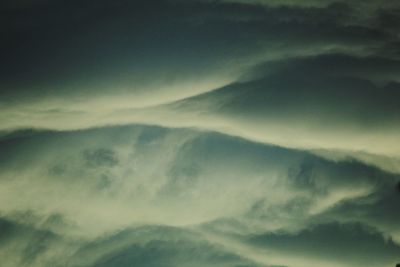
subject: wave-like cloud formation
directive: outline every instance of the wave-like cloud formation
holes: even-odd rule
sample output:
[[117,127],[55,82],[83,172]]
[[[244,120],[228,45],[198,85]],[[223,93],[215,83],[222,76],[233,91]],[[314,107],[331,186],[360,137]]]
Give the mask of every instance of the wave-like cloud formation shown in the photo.
[[390,1],[355,1],[348,3],[337,1],[111,1],[57,1],[9,1],[1,4],[3,23],[0,28],[4,41],[0,43],[0,165],[0,259],[5,266],[62,267],[117,266],[262,266],[325,267],[393,266],[400,261],[400,218],[398,213],[400,169],[400,114],[399,5]]
[[[60,257],[70,266],[123,266],[129,262],[143,262],[143,266],[151,266],[158,256],[164,262],[163,253],[177,255],[168,259],[170,266],[212,264],[213,260],[222,261],[215,266],[231,266],[232,261],[253,261],[264,266],[303,266],[325,262],[331,266],[355,266],[361,264],[368,266],[394,262],[398,256],[400,239],[396,203],[399,197],[393,188],[400,177],[357,162],[331,162],[305,152],[264,145],[218,134],[189,130],[142,126],[125,126],[72,132],[24,132],[3,138],[1,145],[3,151],[0,194],[5,248],[4,257],[11,262],[28,261],[30,266],[55,266]],[[167,225],[183,232],[183,240],[165,228],[143,228],[147,225]],[[328,256],[330,250],[335,251],[345,246],[346,257]],[[42,250],[32,252],[36,256],[26,255],[37,242],[43,242]],[[350,237],[340,240],[337,235],[357,235],[357,241]],[[325,246],[319,253],[312,246]],[[156,255],[146,256],[155,249]],[[210,257],[210,263],[201,263]],[[212,259],[219,256],[227,259]]]
[[[135,107],[134,93],[106,97],[94,95],[92,99],[70,104],[68,99],[45,100],[27,104],[5,106],[3,130],[29,127],[61,130],[80,129],[112,124],[116,125],[136,123],[158,125],[169,127],[190,127],[206,129],[241,137],[254,141],[286,147],[329,152],[324,154],[347,154],[393,172],[399,172],[400,153],[398,144],[400,111],[398,103],[400,89],[399,84],[395,81],[382,85],[378,85],[366,77],[376,75],[378,79],[389,75],[392,79],[398,68],[397,62],[376,58],[359,58],[333,54],[335,55],[271,62],[258,68],[253,74],[255,78],[249,81],[236,82],[206,93],[156,105]],[[381,76],[378,72],[373,73],[369,66],[364,64],[384,65]],[[265,74],[264,68],[270,68],[269,73]],[[152,92],[154,97],[158,92]]]

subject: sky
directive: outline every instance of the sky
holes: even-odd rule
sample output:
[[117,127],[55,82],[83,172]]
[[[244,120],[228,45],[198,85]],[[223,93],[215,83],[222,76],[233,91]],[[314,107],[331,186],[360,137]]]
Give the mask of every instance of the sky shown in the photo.
[[0,265],[7,267],[286,267],[394,267],[400,260],[400,2],[388,0],[134,0],[5,0],[0,3],[0,188]]

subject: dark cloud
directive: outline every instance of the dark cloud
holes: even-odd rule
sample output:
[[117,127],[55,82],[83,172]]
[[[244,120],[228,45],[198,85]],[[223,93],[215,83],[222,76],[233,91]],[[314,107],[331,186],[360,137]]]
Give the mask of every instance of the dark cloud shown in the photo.
[[334,223],[330,224],[320,225],[293,235],[284,233],[280,234],[267,234],[253,237],[249,239],[250,243],[267,248],[277,248],[285,251],[290,254],[296,254],[331,260],[340,264],[351,264],[348,266],[374,266],[382,264],[392,266],[396,263],[400,251],[400,247],[391,240],[387,240],[378,232],[374,229],[368,228],[358,224],[343,224]]
[[0,227],[1,231],[0,231],[2,243],[4,244],[5,241],[11,237],[12,237],[13,233],[15,233],[16,228],[17,228],[12,222],[5,220],[2,219],[0,222]]
[[[254,75],[259,76],[254,80],[233,84],[212,92],[177,103],[181,106],[196,109],[202,102],[213,101],[219,103],[216,107],[222,111],[236,114],[240,116],[281,117],[288,117],[294,120],[304,119],[306,123],[313,120],[329,120],[333,123],[338,120],[346,123],[370,127],[369,122],[373,125],[384,123],[397,124],[400,111],[396,101],[400,99],[398,82],[394,82],[400,69],[399,61],[380,58],[360,58],[336,54],[315,57],[280,61],[271,63],[266,63],[264,67],[257,69]],[[377,85],[374,80],[374,76],[381,80],[384,85]],[[213,106],[206,106],[209,112],[213,112]],[[263,68],[264,72],[259,71]],[[269,69],[268,73],[264,70]]]
[[[387,36],[385,24],[381,23],[374,25],[350,23],[355,9],[343,3],[336,3],[325,7],[267,6],[263,7],[236,3],[203,3],[194,1],[174,3],[169,1],[133,2],[119,0],[112,3],[107,1],[46,1],[27,5],[17,9],[4,8],[3,25],[2,31],[4,36],[0,49],[4,63],[1,74],[2,88],[11,88],[15,91],[23,91],[23,96],[39,97],[49,95],[82,94],[91,90],[107,92],[112,86],[114,91],[119,87],[132,87],[138,84],[149,83],[155,75],[159,81],[167,81],[174,77],[181,80],[184,76],[202,75],[211,71],[219,72],[221,68],[241,68],[239,59],[245,60],[252,55],[279,53],[279,48],[287,51],[296,50],[300,53],[308,47],[338,46],[349,47],[380,46],[393,40],[392,36]],[[232,61],[236,66],[228,66]],[[7,90],[6,98],[11,91]]]
[[354,56],[346,54],[333,53],[304,57],[289,58],[265,63],[253,69],[250,73],[253,79],[259,78],[272,73],[273,74],[283,73],[297,76],[308,77],[314,79],[319,76],[328,77],[351,77],[369,80],[373,82],[387,83],[397,81],[397,75],[400,70],[400,63],[398,59],[375,56]]
[[327,266],[394,266],[400,253],[399,203],[400,117],[399,4],[389,1],[375,1],[255,0],[191,1],[169,0],[144,1],[40,0],[17,0],[0,3],[0,57],[2,61],[0,68],[0,258],[6,266],[59,267],[118,266],[237,266]]
[[200,235],[187,230],[177,228],[156,226],[147,226],[132,229],[128,229],[114,235],[109,236],[102,239],[86,245],[76,254],[76,259],[86,259],[88,255],[97,255],[95,262],[86,266],[111,266],[116,267],[129,265],[133,263],[143,266],[177,266],[179,265],[192,266],[264,266],[241,257],[233,252],[226,251],[223,247],[210,243]]
[[114,151],[108,149],[100,148],[93,151],[89,150],[84,152],[84,157],[88,165],[93,167],[104,166],[113,166],[117,164],[118,160],[115,155]]
[[[50,266],[51,262],[58,265],[53,266],[61,266],[65,259],[64,258],[58,259],[58,263],[55,261],[60,248],[66,249],[70,249],[71,242],[58,235],[47,228],[41,228],[46,225],[43,224],[38,228],[27,221],[19,222],[9,218],[3,217],[0,220],[0,254],[2,257],[2,263],[8,266],[40,266],[40,264],[44,264],[44,266]],[[51,216],[44,222],[48,227],[52,219],[54,224],[54,216]],[[64,251],[67,255],[68,251]],[[25,217],[29,216],[27,213]]]

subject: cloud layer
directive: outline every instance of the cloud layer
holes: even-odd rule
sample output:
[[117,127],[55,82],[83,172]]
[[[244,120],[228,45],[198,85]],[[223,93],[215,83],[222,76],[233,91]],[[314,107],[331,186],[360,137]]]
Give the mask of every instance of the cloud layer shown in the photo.
[[7,1],[1,4],[2,33],[0,79],[0,257],[7,266],[59,267],[142,266],[260,266],[325,267],[393,266],[400,261],[400,216],[398,212],[400,171],[400,70],[398,25],[400,5],[391,1],[290,1],[123,1],[44,1]]
[[[48,232],[57,248],[67,246],[69,252],[64,255],[66,261],[83,260],[75,266],[124,266],[128,260],[143,262],[143,266],[152,266],[157,259],[146,260],[145,255],[156,249],[160,253],[173,253],[177,258],[168,258],[171,266],[185,264],[199,266],[215,253],[229,254],[227,262],[207,263],[211,266],[231,266],[231,261],[253,261],[266,266],[304,266],[325,261],[335,266],[350,266],[360,263],[375,266],[364,253],[366,249],[348,244],[349,258],[339,263],[324,251],[311,258],[315,251],[299,243],[298,238],[317,238],[312,244],[321,244],[340,234],[347,235],[346,231],[354,232],[367,240],[361,243],[383,252],[380,258],[370,253],[374,260],[386,265],[396,260],[400,240],[396,204],[399,197],[394,187],[400,177],[354,161],[344,162],[332,162],[302,151],[263,145],[224,135],[191,130],[141,126],[126,126],[71,132],[26,132],[5,137],[0,144],[7,155],[2,158],[1,189],[1,209],[4,222],[6,247],[10,247],[9,232],[21,235],[22,241],[14,246],[23,246],[42,231]],[[199,237],[192,240],[175,241],[175,233],[172,240],[152,240],[152,230],[142,236],[150,241],[140,244],[134,233],[147,225],[164,225],[182,228],[183,233],[194,231]],[[132,227],[133,237],[118,234],[123,240],[101,241],[101,246],[85,256],[73,256],[87,246],[92,247],[92,239],[119,232]],[[25,257],[22,248],[7,254],[11,262]],[[47,255],[57,255],[52,246],[38,255],[53,264]],[[271,259],[264,259],[262,251],[270,247],[268,235],[272,237]],[[33,237],[11,227],[22,227],[32,232]],[[268,246],[252,252],[251,248],[263,245],[264,235]],[[168,229],[160,228],[158,236],[170,235]],[[291,255],[288,261],[278,260],[285,252]],[[200,258],[193,263],[188,253]],[[289,252],[297,247],[305,249],[295,253]],[[191,252],[187,252],[186,242],[190,242]],[[42,264],[34,258],[30,264]],[[308,254],[311,260],[301,259]],[[339,244],[330,243],[332,249]],[[176,248],[169,248],[172,241]],[[216,249],[226,252],[212,252]]]

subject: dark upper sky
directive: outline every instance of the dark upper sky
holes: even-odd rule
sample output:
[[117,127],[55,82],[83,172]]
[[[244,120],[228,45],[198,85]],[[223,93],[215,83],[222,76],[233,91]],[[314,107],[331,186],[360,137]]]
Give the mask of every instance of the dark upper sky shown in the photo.
[[400,5],[397,1],[267,0],[130,1],[126,0],[7,0],[0,5],[0,257],[6,266],[61,267],[92,267],[253,266],[323,267],[393,266],[400,261],[400,216],[398,211],[400,171]]

